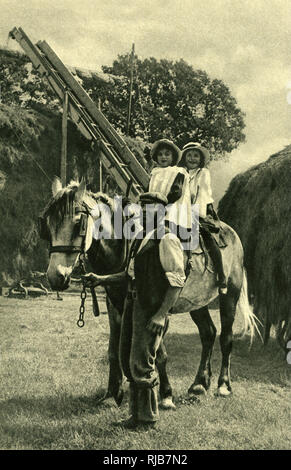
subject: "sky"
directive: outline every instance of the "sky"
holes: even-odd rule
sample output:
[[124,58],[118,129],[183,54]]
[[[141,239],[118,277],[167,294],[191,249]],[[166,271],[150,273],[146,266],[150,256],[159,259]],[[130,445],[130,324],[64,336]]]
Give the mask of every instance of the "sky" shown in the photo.
[[[100,0],[1,0],[0,25],[0,44],[6,46],[9,30],[21,26],[32,41],[46,40],[65,64],[98,70],[103,65],[111,65],[117,55],[129,52],[134,42],[137,56],[142,59],[147,57],[164,58],[175,61],[182,58],[196,69],[205,70],[211,78],[221,79],[228,87],[245,115],[246,142],[230,154],[226,163],[216,162],[210,166],[215,198],[219,199],[223,194],[229,182],[234,175],[262,161],[291,143],[291,98],[288,105],[288,90],[291,97],[291,0]],[[9,48],[20,49],[11,38],[8,43]]]

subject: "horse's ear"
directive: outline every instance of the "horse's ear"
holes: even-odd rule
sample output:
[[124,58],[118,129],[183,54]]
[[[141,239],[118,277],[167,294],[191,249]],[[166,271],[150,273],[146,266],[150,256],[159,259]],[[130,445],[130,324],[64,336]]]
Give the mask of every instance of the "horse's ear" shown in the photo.
[[55,175],[52,185],[52,193],[54,197],[55,197],[58,192],[62,189],[62,184],[60,179],[56,176]]
[[86,189],[86,183],[84,178],[82,178],[81,182],[77,190],[75,197],[75,201],[80,203],[82,202],[85,195]]

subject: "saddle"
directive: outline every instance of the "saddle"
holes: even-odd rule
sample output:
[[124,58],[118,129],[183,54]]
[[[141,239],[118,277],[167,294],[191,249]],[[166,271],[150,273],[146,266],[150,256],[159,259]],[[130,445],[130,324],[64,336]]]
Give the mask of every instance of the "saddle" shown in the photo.
[[[201,233],[199,233],[199,243],[197,247],[191,252],[191,256],[189,259],[189,263],[188,263],[190,270],[192,266],[191,263],[191,259],[195,256],[199,256],[203,255],[204,257],[204,268],[210,270],[208,266],[209,264],[208,260],[212,258],[211,257],[207,249]],[[213,238],[214,238],[220,249],[227,247],[227,243],[222,226],[217,233],[215,230],[215,232],[211,230],[211,234]]]

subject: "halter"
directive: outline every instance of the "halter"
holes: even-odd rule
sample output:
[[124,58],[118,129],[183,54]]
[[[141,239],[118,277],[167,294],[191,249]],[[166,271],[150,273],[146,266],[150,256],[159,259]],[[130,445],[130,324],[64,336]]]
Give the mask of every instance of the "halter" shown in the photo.
[[[79,232],[79,236],[82,237],[81,245],[58,245],[52,246],[51,241],[51,237],[48,229],[46,213],[39,217],[39,232],[42,239],[49,241],[50,245],[49,250],[49,256],[53,253],[66,253],[71,254],[75,253],[80,254],[79,261],[81,268],[82,274],[86,274],[85,264],[83,258],[85,254],[85,244],[88,222],[88,218],[90,214],[89,208],[83,201],[83,205],[75,207],[75,214],[81,213]],[[83,288],[81,292],[81,303],[79,311],[79,318],[76,324],[80,327],[83,327],[85,323],[84,321],[86,290],[84,283],[83,284]],[[93,310],[94,316],[99,316],[100,312],[98,302],[94,288],[90,288],[91,292],[93,304]]]
[[[82,208],[76,208],[75,215],[81,213],[79,233],[79,236],[82,237],[82,241],[81,245],[56,245],[54,246],[50,245],[49,252],[50,256],[53,253],[67,253],[71,254],[76,253],[85,253],[85,241],[87,230],[88,221],[88,217],[90,214],[87,206],[83,205]],[[83,207],[86,210],[82,210]]]
[[[75,253],[80,254],[79,261],[83,275],[86,273],[84,260],[85,252],[85,246],[88,223],[88,218],[92,209],[90,209],[84,202],[75,208],[75,214],[81,214],[79,232],[79,236],[82,237],[82,241],[80,245],[57,245],[53,246],[51,243],[51,238],[47,222],[47,214],[46,210],[38,219],[38,224],[40,237],[50,243],[49,250],[49,256],[53,253],[66,253],[71,254]],[[76,324],[80,327],[84,327],[84,318],[86,293],[86,289],[83,282],[83,289],[81,293],[81,302],[79,318]],[[94,316],[99,316],[100,314],[97,298],[94,288],[90,288],[93,302],[93,310]],[[125,252],[124,254],[125,258],[122,262],[122,267],[126,267],[126,261],[128,256],[129,244],[129,240],[125,239]]]
[[81,245],[57,245],[53,246],[51,243],[51,237],[48,229],[47,220],[47,216],[45,212],[38,220],[39,224],[39,231],[40,237],[50,243],[49,252],[50,256],[53,253],[70,253],[68,254],[77,253],[84,253],[85,247],[85,241],[87,230],[88,221],[88,217],[90,214],[88,206],[83,203],[80,207],[77,206],[75,210],[75,214],[81,213],[79,233],[79,236],[82,237],[82,241]]

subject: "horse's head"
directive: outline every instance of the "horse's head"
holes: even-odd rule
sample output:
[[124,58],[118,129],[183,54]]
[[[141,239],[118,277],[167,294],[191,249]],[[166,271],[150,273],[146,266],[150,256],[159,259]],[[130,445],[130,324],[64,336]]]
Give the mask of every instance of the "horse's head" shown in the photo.
[[63,188],[59,179],[55,178],[52,187],[53,197],[45,209],[40,220],[40,236],[50,242],[50,258],[47,273],[48,279],[53,290],[63,291],[69,286],[71,273],[78,260],[81,253],[85,253],[89,248],[92,242],[93,236],[93,219],[91,215],[91,210],[96,206],[96,202],[86,190],[86,186],[84,180],[80,183],[72,182],[67,187]]

